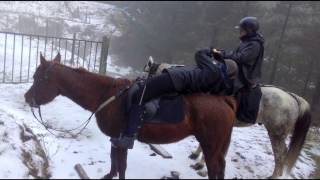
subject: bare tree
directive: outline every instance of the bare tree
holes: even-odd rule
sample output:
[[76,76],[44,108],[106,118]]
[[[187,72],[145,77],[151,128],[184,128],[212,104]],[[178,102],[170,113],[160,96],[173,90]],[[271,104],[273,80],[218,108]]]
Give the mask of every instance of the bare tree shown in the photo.
[[271,75],[269,83],[273,83],[276,76],[277,69],[282,48],[284,38],[287,27],[287,26],[291,12],[292,7],[292,3],[289,3],[288,6],[286,15],[283,27],[282,28],[281,34],[280,37],[276,51],[276,54],[274,59],[274,63],[272,69]]

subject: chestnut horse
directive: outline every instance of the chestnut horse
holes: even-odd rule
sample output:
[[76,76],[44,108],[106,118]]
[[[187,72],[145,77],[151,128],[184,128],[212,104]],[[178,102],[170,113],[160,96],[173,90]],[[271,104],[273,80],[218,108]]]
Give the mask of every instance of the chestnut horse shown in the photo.
[[[225,158],[229,145],[236,112],[236,102],[233,97],[208,95],[208,94],[200,93],[196,94],[184,96],[185,108],[184,120],[176,124],[159,124],[145,123],[139,131],[138,140],[145,143],[160,144],[174,143],[187,137],[187,136],[194,135],[201,145],[205,155],[209,178],[224,178],[225,164]],[[50,102],[59,95],[67,97],[85,109],[94,112],[102,103],[125,87],[132,83],[132,80],[122,79],[117,79],[107,76],[95,74],[82,69],[71,68],[61,64],[60,65],[61,57],[59,53],[52,61],[47,61],[41,54],[40,58],[41,62],[34,75],[34,83],[25,95],[26,102],[32,107],[39,107]],[[127,116],[125,108],[126,93],[95,114],[98,126],[103,133],[107,136],[117,138],[125,127],[127,123]],[[127,165],[127,149],[121,149],[111,146],[111,170],[104,178],[113,178],[119,174],[120,179],[124,179]]]

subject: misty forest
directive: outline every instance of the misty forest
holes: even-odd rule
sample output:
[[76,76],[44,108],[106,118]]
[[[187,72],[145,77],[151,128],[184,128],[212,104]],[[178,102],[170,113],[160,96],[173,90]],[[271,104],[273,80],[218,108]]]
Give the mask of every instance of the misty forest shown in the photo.
[[[0,7],[0,178],[161,178],[165,179],[204,178],[299,178],[320,178],[320,71],[320,2],[314,1],[51,1],[1,1]],[[237,27],[241,19],[248,16],[257,18],[259,25],[258,33],[262,35],[264,40],[264,50],[261,68],[261,85],[270,85],[263,90],[257,122],[242,126],[235,123],[236,110],[225,107],[233,103],[238,108],[238,100],[215,100],[216,96],[206,94],[207,98],[183,94],[181,102],[187,102],[179,117],[179,99],[175,102],[162,118],[181,117],[179,123],[163,120],[160,124],[145,125],[140,129],[133,150],[115,146],[114,136],[122,135],[123,127],[131,127],[126,122],[128,105],[124,98],[128,88],[122,92],[120,86],[129,85],[137,77],[149,79],[145,66],[152,56],[155,64],[195,66],[199,64],[196,53],[204,49],[215,48],[219,50],[231,51],[242,45]],[[141,105],[145,91],[164,89],[165,84],[153,83],[159,86],[151,88],[145,85],[140,101]],[[111,97],[115,97],[106,106],[100,107]],[[156,114],[160,116],[162,108],[158,108]],[[198,147],[202,147],[203,151],[195,152]],[[92,120],[85,121],[92,114]],[[228,117],[232,123],[228,126]],[[158,106],[163,105],[159,99]]]

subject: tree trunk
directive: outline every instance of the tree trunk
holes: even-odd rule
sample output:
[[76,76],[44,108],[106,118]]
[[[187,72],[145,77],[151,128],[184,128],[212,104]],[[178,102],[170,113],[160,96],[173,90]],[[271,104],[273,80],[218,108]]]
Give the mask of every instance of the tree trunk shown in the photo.
[[290,3],[287,10],[286,16],[282,30],[279,41],[278,46],[276,50],[276,54],[274,59],[274,63],[272,69],[270,80],[269,82],[270,84],[274,83],[274,81],[276,76],[277,68],[279,61],[281,53],[282,46],[286,29],[287,29],[287,24],[289,20],[290,15],[292,7],[292,3]]

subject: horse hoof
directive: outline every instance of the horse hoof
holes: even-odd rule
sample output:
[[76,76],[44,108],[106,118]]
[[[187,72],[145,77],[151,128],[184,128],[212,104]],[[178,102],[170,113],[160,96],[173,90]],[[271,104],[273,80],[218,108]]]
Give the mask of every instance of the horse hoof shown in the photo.
[[204,166],[204,165],[200,163],[196,163],[196,164],[189,166],[192,168],[197,171],[197,170],[201,170]]
[[195,160],[197,159],[199,155],[198,155],[194,153],[192,153],[189,157],[190,159]]
[[205,177],[209,174],[205,171],[200,171],[196,173],[198,174],[198,175],[202,177]]

